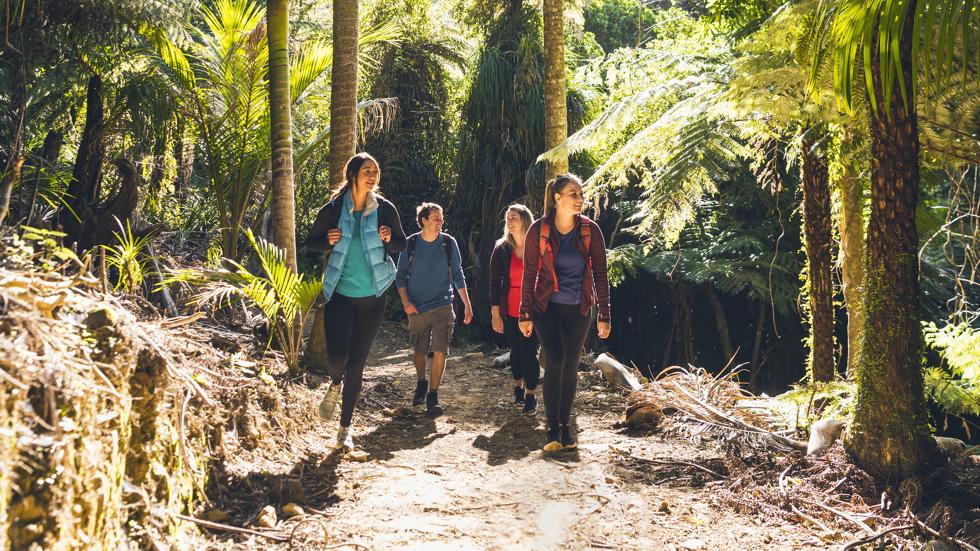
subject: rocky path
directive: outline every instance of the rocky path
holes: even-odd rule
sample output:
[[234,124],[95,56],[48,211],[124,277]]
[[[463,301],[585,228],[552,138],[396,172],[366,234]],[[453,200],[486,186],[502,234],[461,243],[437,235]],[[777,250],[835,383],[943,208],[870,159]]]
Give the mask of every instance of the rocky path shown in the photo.
[[330,452],[336,425],[313,420],[313,412],[319,397],[324,380],[314,376],[286,393],[288,420],[278,447],[244,450],[226,459],[228,501],[233,519],[246,524],[268,501],[266,486],[278,477],[297,477],[304,487],[307,516],[280,520],[276,534],[289,536],[296,530],[292,543],[277,543],[260,537],[214,532],[201,542],[214,549],[273,548],[323,548],[323,530],[327,532],[327,546],[350,542],[352,549],[498,550],[553,549],[795,549],[826,546],[811,533],[781,520],[738,515],[713,503],[710,489],[727,482],[676,467],[666,474],[662,466],[634,460],[620,452],[667,461],[702,460],[720,455],[712,441],[701,445],[685,440],[638,432],[626,434],[611,427],[618,414],[609,408],[623,401],[590,374],[583,374],[573,420],[580,444],[577,450],[547,454],[540,450],[545,440],[543,404],[536,417],[524,417],[513,403],[510,373],[492,368],[490,358],[451,360],[439,395],[447,413],[438,419],[427,419],[408,407],[391,417],[382,410],[410,406],[415,377],[405,331],[386,322],[369,359],[367,377],[352,431],[355,445],[369,457],[363,463]]

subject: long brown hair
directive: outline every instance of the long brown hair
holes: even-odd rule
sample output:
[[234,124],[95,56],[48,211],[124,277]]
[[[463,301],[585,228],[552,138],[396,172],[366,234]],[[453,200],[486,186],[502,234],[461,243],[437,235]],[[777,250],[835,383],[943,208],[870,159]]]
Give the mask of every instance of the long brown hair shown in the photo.
[[[345,179],[331,195],[330,200],[334,199],[341,196],[346,192],[351,189],[356,182],[359,171],[365,162],[369,160],[374,162],[379,168],[378,179],[380,183],[380,166],[374,157],[364,151],[356,154],[349,159],[345,166],[344,173]],[[379,190],[379,186],[377,184],[373,192],[378,196],[382,196]]]
[[[513,211],[519,214],[524,230],[526,233],[533,221],[533,217],[529,208],[521,204],[514,204],[509,206],[505,214]],[[504,233],[502,237],[496,241],[495,246],[503,246],[505,250],[512,251],[516,249],[516,241],[514,237],[510,232],[505,219],[504,228]]]
[[568,183],[576,183],[582,187],[582,180],[576,175],[569,173],[559,175],[554,179],[547,182],[545,191],[543,216],[547,216],[550,211],[556,208],[555,194],[561,194]]

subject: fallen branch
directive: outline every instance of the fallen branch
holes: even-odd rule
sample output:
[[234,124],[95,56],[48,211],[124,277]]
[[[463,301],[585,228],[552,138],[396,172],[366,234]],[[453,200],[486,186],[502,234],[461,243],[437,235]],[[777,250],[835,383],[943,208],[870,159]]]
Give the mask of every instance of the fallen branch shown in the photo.
[[668,461],[645,458],[636,456],[631,453],[624,450],[620,450],[612,446],[609,447],[613,452],[630,458],[637,461],[654,464],[669,465],[681,465],[696,468],[719,478],[728,478],[724,476],[698,464],[676,460]]
[[861,546],[866,545],[886,535],[894,532],[908,530],[913,528],[912,524],[905,526],[893,527],[867,537],[849,542],[842,546],[839,551],[844,551]]
[[170,513],[173,517],[207,527],[212,529],[245,534],[263,537],[275,541],[284,543],[289,541],[289,538],[248,529],[207,521],[200,519],[175,513]]
[[912,519],[913,523],[936,537],[947,539],[968,550],[969,551],[980,551],[975,547],[961,540],[951,537],[944,536],[931,528],[924,523],[920,521],[917,517],[913,516]]
[[856,525],[870,536],[876,535],[874,531],[864,523],[852,517],[841,511],[820,503],[807,500],[802,500],[806,503],[817,506],[850,522]]
[[206,312],[198,312],[188,316],[166,319],[159,322],[161,327],[171,329],[192,323],[207,316]]

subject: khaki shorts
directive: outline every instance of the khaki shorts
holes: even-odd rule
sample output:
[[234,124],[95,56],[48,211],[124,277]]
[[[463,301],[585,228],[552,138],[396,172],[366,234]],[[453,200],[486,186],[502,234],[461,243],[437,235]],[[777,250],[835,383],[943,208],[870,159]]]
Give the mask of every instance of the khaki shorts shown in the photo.
[[409,315],[410,339],[415,352],[426,356],[429,351],[447,353],[455,324],[455,313],[451,304],[418,314]]

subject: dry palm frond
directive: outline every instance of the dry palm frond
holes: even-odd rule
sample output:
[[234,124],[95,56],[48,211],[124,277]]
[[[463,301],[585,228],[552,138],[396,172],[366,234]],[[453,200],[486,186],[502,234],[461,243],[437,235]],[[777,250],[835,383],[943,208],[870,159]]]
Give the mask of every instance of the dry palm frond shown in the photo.
[[737,370],[724,371],[715,377],[702,368],[691,367],[687,369],[675,365],[664,372],[628,397],[629,405],[626,413],[628,417],[631,412],[644,407],[659,411],[668,417],[673,416],[698,423],[710,430],[739,431],[767,436],[782,446],[805,450],[806,445],[772,433],[772,417],[763,409],[745,407],[740,402],[758,399],[742,388],[736,380]]

